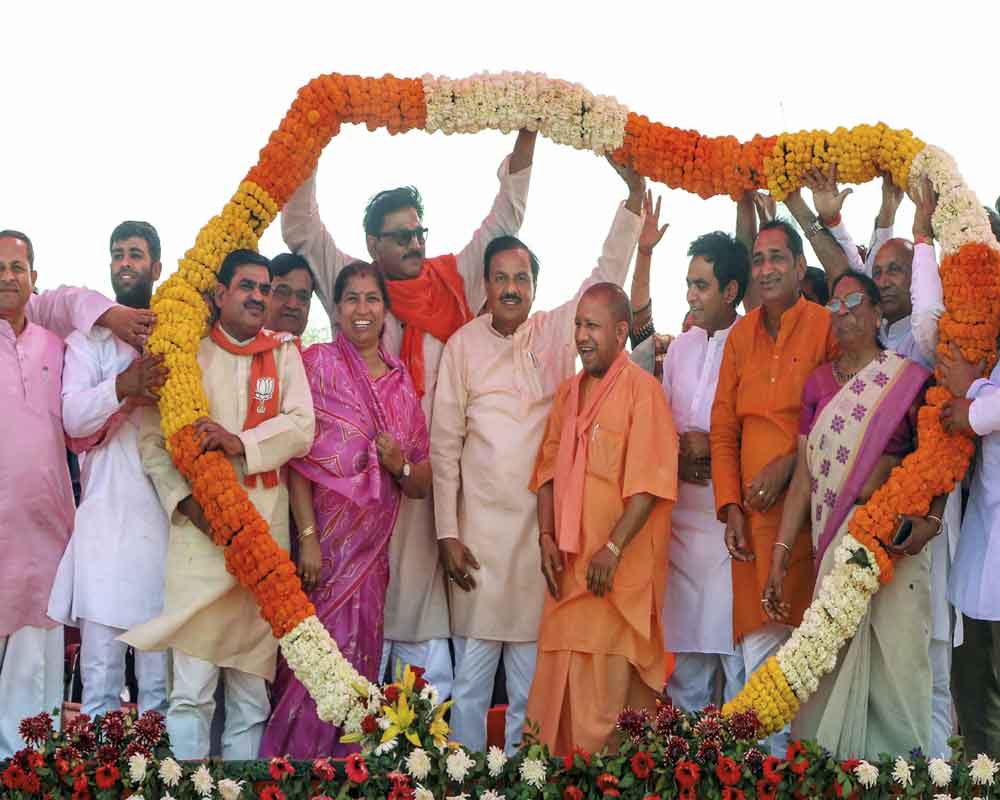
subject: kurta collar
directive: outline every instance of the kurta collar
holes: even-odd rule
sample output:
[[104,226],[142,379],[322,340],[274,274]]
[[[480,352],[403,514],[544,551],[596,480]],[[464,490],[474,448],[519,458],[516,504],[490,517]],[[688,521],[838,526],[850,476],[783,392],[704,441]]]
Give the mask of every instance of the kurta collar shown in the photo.
[[[798,322],[806,309],[806,304],[810,302],[804,296],[800,294],[796,302],[782,313],[777,337],[775,341],[777,343],[785,340],[795,328]],[[758,324],[762,333],[770,339],[770,336],[765,326],[764,319],[764,309],[761,305],[758,310],[759,313]]]
[[912,332],[912,317],[908,315],[891,324],[883,318],[881,325],[881,333],[886,344],[899,342]]

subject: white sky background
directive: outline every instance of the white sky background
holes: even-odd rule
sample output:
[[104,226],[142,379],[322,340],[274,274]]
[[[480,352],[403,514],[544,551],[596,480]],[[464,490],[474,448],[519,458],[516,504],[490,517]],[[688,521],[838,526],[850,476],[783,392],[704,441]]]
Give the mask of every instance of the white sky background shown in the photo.
[[[107,236],[121,219],[146,219],[158,227],[163,243],[164,274],[170,273],[205,221],[222,209],[302,85],[322,72],[415,77],[428,73],[460,77],[485,70],[533,70],[574,81],[665,124],[738,137],[884,121],[951,151],[973,190],[990,206],[1000,191],[996,42],[1000,5],[993,2],[905,3],[631,3],[530,2],[478,3],[263,3],[16,3],[4,8],[0,60],[3,113],[0,146],[0,226],[22,229],[34,239],[40,288],[75,282],[110,293]],[[491,132],[447,137],[414,131],[398,137],[347,125],[327,148],[320,163],[319,198],[325,222],[348,253],[365,256],[361,218],[366,199],[377,190],[412,183],[424,194],[430,255],[461,248],[487,211],[497,189],[495,170],[515,138]],[[550,308],[569,298],[592,268],[625,187],[606,162],[539,138],[523,237],[543,263],[535,308]],[[688,242],[703,231],[734,228],[735,206],[727,197],[709,201],[655,184],[671,226],[653,262],[653,298],[658,330],[676,331],[686,310],[683,283]],[[844,217],[858,242],[866,242],[880,197],[877,181],[854,191]],[[261,251],[270,256],[284,249],[276,222],[261,241]],[[904,202],[896,231],[909,236],[913,207]],[[315,302],[310,324],[325,328],[325,315]]]

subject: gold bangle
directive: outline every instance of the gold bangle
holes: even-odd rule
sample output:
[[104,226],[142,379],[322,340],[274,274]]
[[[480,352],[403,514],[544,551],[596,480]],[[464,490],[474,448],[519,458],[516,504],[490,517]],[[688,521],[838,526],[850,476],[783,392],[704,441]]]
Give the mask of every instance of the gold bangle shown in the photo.
[[925,519],[931,519],[937,522],[938,527],[934,535],[937,536],[941,531],[943,527],[943,520],[939,517],[931,514],[927,514]]
[[309,525],[302,531],[298,535],[298,539],[300,542],[309,537],[315,534],[316,530],[314,525]]
[[788,545],[783,542],[777,541],[774,543],[774,547],[781,547],[785,549],[790,555],[792,552],[792,548]]
[[617,558],[615,559],[621,559],[622,551],[620,547],[616,545],[613,541],[609,540],[606,544],[606,548]]

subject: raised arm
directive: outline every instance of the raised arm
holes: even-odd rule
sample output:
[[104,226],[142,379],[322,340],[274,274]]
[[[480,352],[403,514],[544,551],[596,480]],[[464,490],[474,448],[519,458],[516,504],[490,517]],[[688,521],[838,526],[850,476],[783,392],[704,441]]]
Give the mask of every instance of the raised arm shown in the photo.
[[[633,350],[652,335],[654,331],[652,304],[650,293],[650,277],[653,249],[661,240],[670,223],[659,225],[662,196],[657,198],[654,207],[651,191],[646,190],[643,204],[643,219],[642,228],[639,235],[638,246],[630,293],[630,299],[633,315],[633,322],[629,337]],[[627,272],[627,261],[625,267]]]
[[826,175],[814,168],[804,175],[804,184],[811,189],[818,219],[801,196],[801,192],[794,192],[786,201],[786,205],[806,235],[826,274],[829,287],[841,275],[852,269],[860,271],[863,266],[860,255],[845,228],[842,233],[845,238],[842,243],[829,229],[842,225],[841,212],[844,202],[853,189],[838,190],[836,179],[836,167],[832,166]]
[[75,330],[88,335],[92,328],[105,313],[116,304],[98,292],[84,288],[63,285],[55,289],[44,291],[29,298],[26,311],[29,321],[47,329],[65,339]]
[[[761,191],[746,191],[737,203],[736,232],[735,236],[747,249],[748,253],[752,253],[753,246],[758,230],[758,218],[761,225],[776,218],[776,204],[773,198]],[[749,281],[743,300],[743,306],[746,313],[761,305],[757,286],[753,281]]]
[[911,301],[912,305],[911,320],[914,339],[925,363],[932,366],[935,362],[938,336],[938,320],[944,311],[943,290],[933,243],[932,217],[936,208],[937,200],[929,179],[925,177],[912,188],[911,198],[916,206],[913,225],[914,250],[911,268]]

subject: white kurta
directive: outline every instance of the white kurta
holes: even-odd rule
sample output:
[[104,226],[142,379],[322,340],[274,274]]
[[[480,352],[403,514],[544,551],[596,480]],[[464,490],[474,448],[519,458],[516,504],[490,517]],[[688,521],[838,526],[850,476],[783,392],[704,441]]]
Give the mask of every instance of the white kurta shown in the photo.
[[[668,574],[663,616],[665,646],[671,652],[733,654],[732,611],[733,600],[731,560],[724,541],[725,526],[717,520],[712,483],[703,486],[678,480],[678,501],[673,507]],[[672,341],[663,362],[663,383],[678,434],[694,431],[708,432],[725,343],[731,326],[708,337],[704,328],[693,327]]]
[[452,629],[457,637],[508,642],[536,641],[545,591],[539,556],[536,501],[528,486],[556,388],[575,373],[574,319],[580,295],[594,282],[624,283],[641,224],[641,217],[621,206],[617,212],[598,263],[572,299],[552,311],[537,311],[511,336],[503,336],[492,327],[492,315],[481,315],[454,334],[446,345],[440,367],[430,438],[437,539],[458,538],[474,553],[482,568],[474,573],[477,587],[469,592],[450,586]]
[[[449,616],[443,569],[439,561],[435,535],[433,498],[429,496],[423,500],[403,499],[390,544],[390,577],[385,610],[385,639],[391,641],[418,642],[450,636]],[[314,174],[302,184],[283,209],[281,217],[283,239],[290,249],[306,258],[316,278],[316,291],[331,320],[334,336],[337,330],[336,309],[332,300],[336,278],[342,268],[356,259],[339,249],[319,215]],[[508,156],[499,168],[500,189],[489,213],[470,241],[456,256],[458,270],[464,281],[467,303],[474,313],[482,307],[486,296],[482,256],[490,241],[501,235],[516,235],[524,218],[530,179],[530,168],[510,175]],[[433,400],[444,343],[427,333],[424,338],[425,392],[421,405],[429,426],[432,422]],[[395,356],[400,354],[404,326],[390,311],[386,315],[383,343]]]
[[[158,650],[173,648],[221,667],[229,667],[267,679],[273,679],[278,644],[258,608],[254,598],[226,569],[223,551],[176,509],[179,503],[192,492],[189,485],[175,468],[165,448],[157,412],[144,408],[140,436],[140,451],[145,471],[149,474],[171,522],[167,553],[164,608],[162,615],[129,631],[121,638],[141,650]],[[241,483],[245,474],[280,469],[281,480],[276,488],[265,488],[261,479],[246,491],[253,505],[270,526],[270,534],[286,552],[289,546],[289,517],[288,494],[283,467],[290,459],[307,454],[313,442],[315,423],[311,394],[298,350],[291,342],[275,350],[279,379],[280,407],[278,415],[251,429],[242,431],[247,412],[248,386],[252,357],[230,354],[206,337],[201,343],[198,355],[212,420],[242,439],[246,455],[230,459]]]
[[[140,411],[136,408],[99,448],[89,452],[81,460],[82,501],[77,510],[72,537],[59,565],[48,608],[49,616],[64,624],[79,626],[80,619],[123,630],[150,619],[162,610],[165,561],[169,523],[152,483],[143,470],[138,446]],[[93,435],[121,406],[116,393],[116,378],[137,356],[136,351],[103,328],[95,327],[88,336],[78,331],[67,338],[63,377],[63,418],[66,434],[77,439]]]

